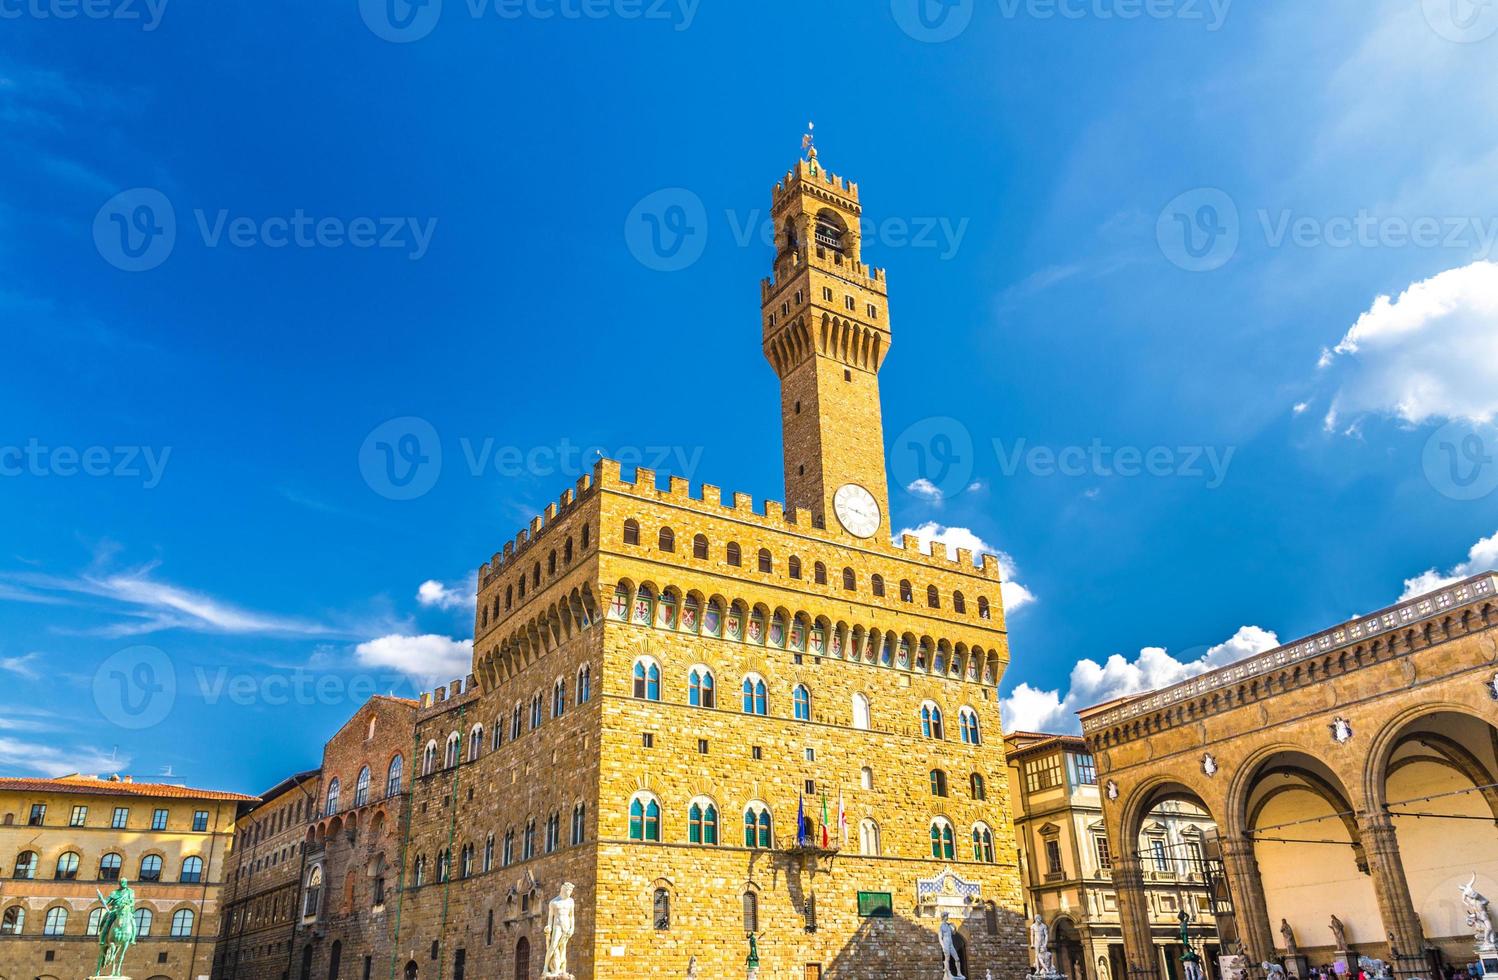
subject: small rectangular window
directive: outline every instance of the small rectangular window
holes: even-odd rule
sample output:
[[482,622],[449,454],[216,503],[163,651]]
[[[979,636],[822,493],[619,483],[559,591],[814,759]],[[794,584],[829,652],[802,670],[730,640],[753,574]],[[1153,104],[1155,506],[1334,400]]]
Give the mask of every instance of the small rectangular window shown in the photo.
[[845,299],[845,305],[847,309],[851,311],[856,310],[856,302],[855,297],[851,295],[847,295]]
[[122,807],[116,807],[113,812],[111,826],[114,829],[123,829],[127,827],[129,816],[129,812],[128,808]]
[[824,300],[829,302],[833,300],[833,290],[829,287],[823,287],[823,296]]
[[33,804],[31,808],[29,817],[28,824],[32,826],[39,826],[44,823],[47,806],[44,804]]
[[165,809],[155,809],[153,815],[151,829],[157,831],[162,831],[167,829],[168,819],[168,811]]
[[73,806],[70,821],[70,827],[81,827],[85,825],[87,817],[87,806]]
[[804,780],[804,793],[809,796],[814,796],[816,792],[815,785],[815,781],[811,779]]
[[762,748],[759,746],[751,746],[751,755],[752,759],[757,761],[762,760]]
[[709,750],[709,744],[707,739],[698,739],[698,750],[699,754],[708,754]]
[[1044,843],[1047,860],[1047,871],[1051,874],[1060,874],[1063,870],[1059,840],[1055,837],[1046,839]]
[[654,742],[653,733],[647,733],[642,733],[642,746],[647,749],[653,748]]
[[806,747],[804,750],[804,757],[807,762],[815,762],[815,749],[812,747]]
[[196,832],[205,832],[208,828],[209,812],[205,810],[199,810],[194,812],[192,829]]

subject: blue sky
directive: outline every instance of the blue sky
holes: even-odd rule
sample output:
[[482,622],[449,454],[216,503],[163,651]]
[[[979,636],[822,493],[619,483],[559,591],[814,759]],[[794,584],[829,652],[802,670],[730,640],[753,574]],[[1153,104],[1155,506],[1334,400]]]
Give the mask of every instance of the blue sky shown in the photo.
[[[252,791],[317,760],[321,742],[365,695],[455,677],[470,637],[472,571],[586,466],[593,447],[764,499],[782,496],[776,382],[758,349],[758,286],[772,255],[758,234],[774,180],[792,165],[809,118],[825,165],[863,186],[866,258],[889,269],[895,346],[882,375],[894,526],[1002,549],[1012,573],[1010,720],[1055,727],[1090,700],[1173,679],[1393,602],[1410,590],[1497,564],[1498,406],[1498,102],[1498,9],[1458,0],[1338,0],[1317,4],[1163,0],[830,0],[816,3],[571,0],[223,4],[105,0],[84,16],[65,0],[0,0],[0,329],[7,367],[0,397],[0,676],[12,694],[0,719],[0,771],[120,771]],[[426,460],[415,483],[391,482],[383,453]],[[923,471],[911,443],[948,465]]]

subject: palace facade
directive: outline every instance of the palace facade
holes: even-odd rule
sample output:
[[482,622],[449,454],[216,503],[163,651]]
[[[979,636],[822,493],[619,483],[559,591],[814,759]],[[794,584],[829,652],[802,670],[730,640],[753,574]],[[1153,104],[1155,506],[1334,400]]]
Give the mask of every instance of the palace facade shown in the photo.
[[[547,904],[567,881],[575,885],[576,929],[568,948],[569,971],[586,980],[656,975],[745,976],[752,947],[762,976],[866,979],[940,976],[939,925],[950,921],[968,977],[1020,975],[1027,963],[997,686],[1009,658],[996,558],[891,538],[878,375],[892,341],[885,274],[862,261],[858,186],[824,171],[812,152],[773,189],[778,251],[762,290],[762,349],[781,382],[786,502],[755,503],[750,498],[602,461],[479,570],[473,674],[423,698],[408,726],[405,779],[372,816],[325,757],[319,814],[311,828],[290,979],[369,977],[534,980],[542,975]],[[366,755],[377,777],[390,749]]]
[[152,980],[184,980],[209,976],[220,927],[221,895],[236,818],[253,797],[161,784],[136,783],[128,777],[74,776],[55,779],[0,778],[0,859],[9,862],[0,881],[0,980],[70,980],[93,975],[97,960],[99,923],[103,908],[97,893],[107,896],[126,878],[136,895],[137,942],[126,963],[135,976]]

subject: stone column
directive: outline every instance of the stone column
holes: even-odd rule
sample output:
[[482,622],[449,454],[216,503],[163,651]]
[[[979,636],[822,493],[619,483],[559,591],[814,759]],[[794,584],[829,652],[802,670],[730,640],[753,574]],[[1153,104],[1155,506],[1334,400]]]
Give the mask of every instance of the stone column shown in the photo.
[[1257,963],[1274,958],[1275,947],[1260,870],[1257,862],[1253,841],[1245,837],[1222,837],[1220,843],[1225,872],[1234,912],[1234,921],[1239,939],[1248,952],[1251,962]]
[[1117,980],[1160,980],[1159,959],[1152,936],[1148,896],[1144,884],[1141,860],[1137,855],[1114,857],[1112,877],[1117,897],[1128,976]]
[[1395,830],[1387,812],[1362,813],[1358,819],[1359,832],[1373,880],[1381,917],[1391,948],[1391,964],[1398,978],[1424,976],[1427,972],[1424,950],[1425,942],[1422,923],[1414,909]]

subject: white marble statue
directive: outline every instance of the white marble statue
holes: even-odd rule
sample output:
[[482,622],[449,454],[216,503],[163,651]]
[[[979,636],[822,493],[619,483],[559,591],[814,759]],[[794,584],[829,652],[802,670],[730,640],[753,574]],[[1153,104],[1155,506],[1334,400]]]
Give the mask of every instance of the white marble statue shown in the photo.
[[1049,948],[1049,930],[1039,913],[1034,916],[1030,927],[1031,947],[1035,959],[1037,975],[1049,977],[1056,975],[1053,956]]
[[573,897],[574,885],[568,881],[562,885],[558,896],[548,904],[545,928],[546,952],[542,980],[573,980],[573,975],[567,970],[567,945],[575,930],[575,910]]
[[1286,972],[1284,968],[1280,963],[1266,961],[1261,963],[1261,966],[1265,972],[1267,980],[1286,980]]
[[690,956],[686,974],[687,980],[697,980],[698,974],[698,970],[697,961],[695,956]]
[[956,946],[956,932],[950,921],[949,915],[944,912],[941,916],[939,931],[939,938],[943,959],[943,980],[965,980],[962,972],[960,959]]
[[1488,899],[1475,890],[1475,872],[1470,881],[1460,887],[1462,902],[1467,914],[1467,923],[1473,929],[1476,945],[1481,949],[1491,949],[1498,946],[1498,932],[1495,927]]

